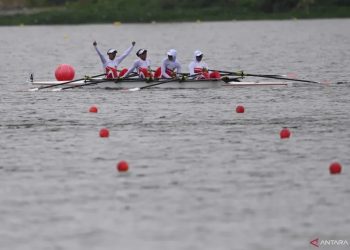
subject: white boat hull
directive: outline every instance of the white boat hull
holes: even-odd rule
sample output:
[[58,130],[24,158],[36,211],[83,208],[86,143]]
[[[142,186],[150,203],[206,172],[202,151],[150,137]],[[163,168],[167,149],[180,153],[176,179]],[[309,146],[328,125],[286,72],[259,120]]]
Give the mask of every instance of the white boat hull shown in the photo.
[[[80,86],[86,88],[93,88],[122,89],[137,88],[158,83],[160,81],[153,81],[149,83],[137,79],[117,81],[107,81],[104,79],[97,79],[95,78],[93,82],[87,79],[87,81],[83,80],[65,84],[64,85],[65,81],[32,81],[31,84],[35,87],[39,87],[50,86],[55,87],[57,84],[57,88],[61,88],[73,86]],[[235,87],[254,86],[287,86],[288,84],[284,82],[263,81],[259,82],[258,81],[254,82],[230,82],[226,83],[221,80],[187,80],[184,82],[172,81],[170,82],[159,84],[151,88],[175,88],[179,89],[184,88],[194,89],[199,88],[203,89],[204,88]],[[166,79],[161,81],[167,81]],[[96,85],[94,82],[96,80]]]

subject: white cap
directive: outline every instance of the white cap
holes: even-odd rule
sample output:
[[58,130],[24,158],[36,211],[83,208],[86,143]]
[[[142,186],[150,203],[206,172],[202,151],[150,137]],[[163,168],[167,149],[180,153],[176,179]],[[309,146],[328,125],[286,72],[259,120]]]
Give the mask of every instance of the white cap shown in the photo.
[[117,53],[117,50],[115,49],[109,49],[107,52],[107,54]]
[[197,57],[203,55],[203,53],[201,51],[197,50],[194,52],[194,55]]
[[177,51],[174,49],[170,49],[167,53],[167,55],[171,56],[176,57]]
[[136,54],[138,56],[142,55],[144,53],[148,51],[145,49],[139,49]]

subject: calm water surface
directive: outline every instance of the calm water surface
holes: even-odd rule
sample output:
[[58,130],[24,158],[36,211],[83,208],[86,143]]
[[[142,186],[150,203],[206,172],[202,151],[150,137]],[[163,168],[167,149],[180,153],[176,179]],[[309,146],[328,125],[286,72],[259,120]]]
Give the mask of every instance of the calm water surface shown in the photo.
[[[148,249],[152,250],[241,249],[267,250],[276,249],[313,249],[308,242],[316,237],[325,240],[350,240],[350,186],[349,182],[350,150],[350,19],[339,20],[230,22],[162,24],[0,27],[0,81],[1,87],[0,126],[0,249],[23,250],[94,249]],[[96,39],[102,51],[114,46],[121,53],[135,39],[137,48],[147,48],[154,66],[158,65],[169,48],[178,49],[178,57],[186,69],[194,50],[201,49],[208,64],[213,68],[233,71],[242,69],[249,73],[276,74],[295,73],[301,78],[329,82],[325,84],[310,84],[296,83],[289,87],[198,89],[152,89],[136,92],[79,89],[62,92],[41,91],[29,92],[30,85],[26,82],[30,73],[34,71],[36,79],[52,79],[56,66],[62,62],[74,65],[77,77],[87,74],[93,75],[101,72],[101,64],[91,44]],[[343,166],[343,174],[330,177],[328,167],[332,161],[339,161]],[[119,174],[114,170],[118,160],[127,160],[131,166],[128,174]],[[288,140],[279,140],[279,132],[282,127],[289,127],[293,136]],[[99,139],[98,132],[101,127],[110,128],[110,139]],[[247,111],[243,114],[235,114],[235,106],[242,103]],[[97,114],[91,114],[86,111],[95,103],[101,111]],[[122,66],[129,66],[135,58],[134,51],[124,62]],[[335,246],[324,246],[323,249],[342,249]]]

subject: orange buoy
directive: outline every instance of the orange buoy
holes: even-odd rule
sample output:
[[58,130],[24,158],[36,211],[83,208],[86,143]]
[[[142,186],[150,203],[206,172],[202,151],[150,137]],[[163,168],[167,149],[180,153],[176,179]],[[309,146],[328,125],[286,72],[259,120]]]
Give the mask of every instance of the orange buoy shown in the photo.
[[61,64],[56,68],[55,72],[55,76],[58,81],[69,81],[73,80],[75,74],[75,70],[74,69],[71,65],[65,64]]

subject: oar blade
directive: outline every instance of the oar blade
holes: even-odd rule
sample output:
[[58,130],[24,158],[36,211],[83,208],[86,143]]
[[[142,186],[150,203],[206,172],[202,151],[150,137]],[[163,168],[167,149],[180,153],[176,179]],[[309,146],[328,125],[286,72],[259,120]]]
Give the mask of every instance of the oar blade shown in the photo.
[[227,76],[223,76],[225,77],[220,77],[222,78],[220,79],[226,83],[230,82],[230,78]]
[[139,88],[130,88],[132,89],[129,89],[127,90],[132,92],[135,91],[139,91],[141,89]]
[[63,90],[63,88],[56,88],[52,89],[52,92],[58,92]]
[[56,84],[45,86],[43,86],[36,88],[32,91],[35,91],[43,89],[50,88],[63,85],[68,85],[66,84],[82,81],[86,81],[100,76],[104,76],[106,74],[104,73],[102,74],[95,75],[90,77],[91,76],[86,76],[82,78],[77,79],[69,81],[61,82]]
[[28,90],[28,91],[32,92],[37,91],[40,89],[38,88],[32,88]]

